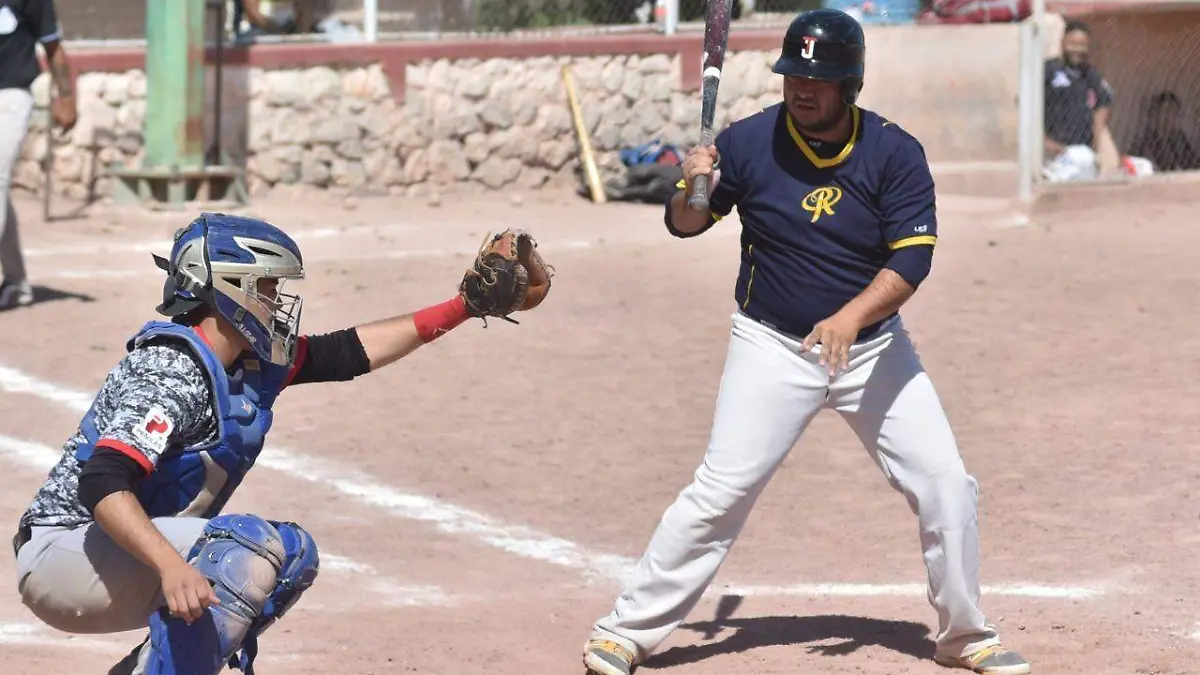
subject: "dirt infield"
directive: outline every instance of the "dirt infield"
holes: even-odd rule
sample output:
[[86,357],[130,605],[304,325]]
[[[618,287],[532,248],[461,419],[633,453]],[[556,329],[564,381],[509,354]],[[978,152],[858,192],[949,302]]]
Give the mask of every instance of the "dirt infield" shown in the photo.
[[[727,340],[738,254],[736,219],[693,241],[669,238],[657,207],[588,204],[572,196],[538,201],[450,200],[440,208],[403,200],[361,199],[352,211],[332,197],[257,203],[249,210],[296,231],[309,259],[304,328],[313,333],[408,311],[448,298],[486,230],[513,226],[531,229],[558,273],[549,300],[518,325],[472,322],[393,367],[355,382],[295,388],[279,404],[273,442],[229,508],[303,522],[323,545],[323,571],[314,589],[263,640],[262,675],[336,673],[581,673],[580,652],[592,621],[610,609],[622,571],[636,559],[663,510],[691,476],[706,443]],[[1200,334],[1194,313],[1200,270],[1192,261],[1200,234],[1186,205],[1148,206],[1134,198],[1099,211],[1040,215],[1021,228],[1004,202],[945,196],[941,204],[941,237],[933,273],[904,315],[951,418],[969,468],[980,481],[986,611],[1009,645],[1029,657],[1037,673],[1196,674],[1200,535],[1194,454],[1200,434]],[[711,593],[644,671],[716,675],[813,672],[875,675],[942,672],[931,662],[934,616],[927,603],[915,519],[836,416],[820,416],[767,490]],[[185,217],[96,209],[83,218],[40,224],[37,203],[21,201],[22,233],[43,302],[0,317],[0,510],[14,523],[98,385],[161,296],[160,273],[150,261]],[[0,597],[0,636],[7,673],[101,673],[141,638],[138,634],[70,637],[39,626],[17,598],[12,557],[0,555],[0,575],[11,583]],[[742,597],[730,616],[714,619],[724,593]]]

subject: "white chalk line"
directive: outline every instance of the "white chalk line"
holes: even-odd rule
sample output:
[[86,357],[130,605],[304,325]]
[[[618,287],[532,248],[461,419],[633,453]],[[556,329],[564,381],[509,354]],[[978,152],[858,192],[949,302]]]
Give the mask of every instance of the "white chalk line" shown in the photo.
[[[781,597],[786,596],[821,597],[923,597],[927,595],[927,586],[920,584],[825,583],[821,584],[804,584],[777,586],[723,586],[721,592],[728,595]],[[1052,599],[1092,599],[1104,596],[1105,590],[1096,587],[1052,586],[1019,583],[1015,584],[984,585],[981,590],[986,595]]]
[[[345,470],[340,464],[300,455],[272,444],[259,456],[258,465],[310,482],[322,484],[359,501],[407,519],[432,523],[441,531],[453,534],[469,534],[492,546],[524,557],[582,570],[591,575],[609,578],[623,578],[634,562],[618,556],[590,554],[575,543],[520,526],[510,526],[487,516],[424,496],[396,490],[360,472]],[[15,369],[0,364],[0,389],[13,393],[29,394],[82,413],[90,407],[92,396],[84,392],[68,390],[34,378]],[[29,453],[31,445],[12,439],[14,449]]]
[[[512,525],[486,515],[426,496],[400,491],[361,472],[344,469],[343,464],[304,455],[270,444],[259,458],[259,465],[304,481],[316,483],[402,518],[433,524],[438,530],[450,534],[465,534],[494,548],[525,558],[580,571],[589,582],[599,579],[623,583],[633,571],[637,561],[624,556],[590,551],[579,544],[523,525]],[[727,584],[711,586],[705,595],[738,594],[749,596],[800,596],[823,597],[845,595],[923,595],[925,586],[919,585],[833,584],[805,584],[788,586]],[[81,412],[90,406],[92,395],[59,387],[0,364],[0,389],[15,393],[27,393]],[[1107,592],[1102,587],[1025,584],[986,587],[986,594],[1049,598],[1095,598]]]
[[260,456],[259,464],[296,478],[321,483],[345,495],[403,518],[432,524],[440,531],[450,534],[467,534],[495,548],[526,558],[583,571],[589,577],[622,579],[632,567],[635,562],[621,556],[591,553],[573,542],[553,536],[525,526],[510,525],[480,513],[420,495],[399,491],[363,473],[344,469],[340,464],[312,457],[305,457],[272,445]]
[[[169,236],[151,240],[124,240],[108,241],[100,240],[78,245],[42,248],[35,247],[24,250],[27,257],[50,257],[80,255],[111,255],[115,253],[161,253],[170,249],[171,241]],[[415,231],[420,228],[411,224],[387,224],[383,225],[365,225],[342,228],[321,228],[309,230],[300,230],[290,233],[297,242],[356,236],[364,234],[385,234]]]
[[[412,259],[473,258],[480,250],[476,247],[398,249],[330,255],[315,254],[306,256],[306,265]],[[162,277],[164,273],[151,264],[136,268],[101,269],[93,268],[46,270],[39,275],[46,278],[75,279],[106,279],[152,277]],[[542,253],[551,253],[586,250],[610,244],[618,246],[655,244],[660,242],[646,238],[633,238],[628,240],[615,238],[598,238],[593,240],[580,239],[539,243],[538,251]],[[707,234],[709,238],[740,236],[740,228],[726,228],[720,231]]]
[[933,162],[929,163],[930,172],[935,175],[945,173],[972,173],[981,172],[985,173],[994,172],[1006,173],[1015,171],[1018,167],[1017,162],[1001,160],[993,161],[957,161]]
[[[1,622],[0,627],[0,645],[59,648],[64,649],[85,649],[91,654],[113,656],[113,663],[126,654],[144,638],[145,632],[132,631],[127,633],[103,636],[95,635],[77,635],[61,632],[42,624],[22,622]],[[304,654],[262,652],[256,659],[255,663],[288,662],[304,658]],[[303,602],[292,611],[299,611]]]
[[[85,392],[71,391],[36,379],[18,370],[0,364],[0,388],[11,393],[28,394],[52,403],[58,404],[78,412],[87,412],[94,396]],[[48,469],[57,459],[58,452],[54,452],[55,456],[46,467]]]
[[[429,259],[476,256],[479,246],[447,248],[394,248],[342,254],[327,254],[317,253],[306,255],[307,265],[346,262],[360,262],[413,259]],[[113,279],[161,277],[164,273],[148,262],[136,268],[103,268],[91,266],[81,268],[47,269],[38,274],[45,278],[74,279]],[[40,249],[30,249],[35,256],[58,257],[97,255],[103,257],[116,252],[148,252],[164,254],[169,247],[165,240],[118,244]],[[659,244],[669,240],[661,236],[644,236],[622,237],[609,235],[591,239],[539,240],[539,252],[550,253],[585,250],[610,244],[618,246]],[[741,227],[722,227],[705,234],[708,239],[741,236]],[[344,235],[346,231],[329,229],[315,231],[316,237],[311,232],[308,238],[326,238]],[[403,226],[363,226],[361,230],[376,231],[392,227],[403,229],[416,229]]]
[[0,644],[18,646],[59,647],[79,648],[101,653],[116,654],[128,653],[136,643],[137,637],[131,640],[127,639],[127,643],[120,642],[118,637],[104,639],[88,636],[79,636],[60,632],[39,624],[6,622],[0,624]]
[[[339,555],[330,553],[322,549],[320,553],[320,565],[322,573],[331,571],[370,577],[369,586],[375,596],[384,599],[384,604],[391,606],[448,606],[460,603],[462,597],[449,595],[441,588],[434,585],[416,585],[400,584],[392,580],[378,576],[378,572],[373,566]],[[309,610],[313,609],[313,605],[307,605]],[[356,588],[362,589],[361,585]]]
[[[458,257],[473,257],[478,253],[478,247],[462,247],[453,249],[430,248],[416,249],[399,249],[337,255],[314,255],[306,256],[306,265],[351,262]],[[162,277],[164,273],[152,265],[148,264],[143,267],[122,269],[95,269],[91,268],[52,270],[44,272],[39,276],[66,279],[102,279],[152,277]],[[588,240],[570,240],[564,242],[539,245],[539,252],[552,252],[589,249],[598,243]]]
[[[330,572],[369,577],[365,582],[369,592],[388,606],[450,605],[457,601],[438,587],[425,585],[405,585],[379,575],[373,566],[327,551],[322,547],[320,555],[322,573]],[[0,454],[13,462],[22,464],[33,470],[48,471],[61,459],[62,451],[40,444],[0,434]],[[64,394],[59,397],[58,402],[71,400],[75,397]],[[355,588],[363,589],[363,583],[358,581]]]
[[[83,244],[53,247],[32,247],[25,250],[26,257],[110,256],[119,253],[154,253],[165,254],[171,247],[170,236],[165,236],[157,239],[147,240],[98,240]],[[399,223],[379,225],[364,225],[341,228],[322,228],[310,230],[300,230],[290,234],[299,243],[316,240],[356,237],[362,235],[381,235],[420,231],[422,227],[412,224]],[[382,254],[367,254],[360,259],[418,257],[440,257],[456,255],[474,255],[478,250],[478,245],[468,248],[411,250]],[[568,242],[564,244],[556,244],[558,248],[568,249],[579,246],[578,242]],[[315,261],[340,259],[336,257],[317,257],[310,257]],[[491,231],[500,232],[504,227],[493,227]],[[482,228],[484,224],[472,223],[476,227]],[[539,249],[547,245],[541,242]]]

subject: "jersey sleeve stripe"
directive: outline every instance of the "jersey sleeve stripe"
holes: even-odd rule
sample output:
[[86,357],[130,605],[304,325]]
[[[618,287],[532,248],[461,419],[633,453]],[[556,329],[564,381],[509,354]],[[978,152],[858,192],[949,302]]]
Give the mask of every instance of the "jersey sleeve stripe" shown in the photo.
[[148,474],[152,473],[154,468],[149,459],[142,453],[131,446],[121,441],[113,439],[103,438],[96,442],[96,447],[104,447],[121,453],[136,461],[145,471]]
[[890,250],[896,250],[911,246],[924,245],[928,245],[932,246],[936,244],[937,237],[933,235],[923,235],[904,238],[889,244]]

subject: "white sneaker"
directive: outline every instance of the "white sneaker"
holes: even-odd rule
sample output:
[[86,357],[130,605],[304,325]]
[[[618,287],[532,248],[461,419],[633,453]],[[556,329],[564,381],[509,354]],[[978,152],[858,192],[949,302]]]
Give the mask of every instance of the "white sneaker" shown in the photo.
[[5,310],[32,305],[34,300],[32,286],[27,282],[15,282],[4,281],[0,286],[0,311]]
[[600,639],[591,639],[585,648],[585,654],[584,663],[590,673],[597,675],[630,675],[633,667],[634,655],[624,647],[612,641]]
[[946,667],[967,669],[982,675],[1026,675],[1031,672],[1030,664],[1021,656],[1015,652],[1010,651],[997,644],[979,650],[972,654],[961,657],[935,656],[935,662]]

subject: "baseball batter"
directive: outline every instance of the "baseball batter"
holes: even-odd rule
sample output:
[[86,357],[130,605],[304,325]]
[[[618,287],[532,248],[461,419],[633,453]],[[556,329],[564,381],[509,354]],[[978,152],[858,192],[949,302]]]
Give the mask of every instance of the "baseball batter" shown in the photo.
[[313,537],[296,523],[221,511],[257,459],[273,423],[273,402],[287,388],[298,384],[350,380],[394,362],[473,317],[499,316],[537,306],[549,290],[550,274],[527,233],[507,231],[486,242],[451,300],[408,314],[320,335],[300,335],[301,297],[283,293],[284,283],[304,277],[302,254],[293,239],[267,221],[205,213],[177,232],[169,259],[154,257],[168,275],[159,312],[172,320],[149,322],[127,342],[128,353],[111,371],[48,478],[22,517],[13,543],[17,558],[19,592],[25,605],[46,624],[70,633],[109,633],[148,628],[147,639],[108,672],[112,675],[216,675],[228,665],[252,674],[258,636],[297,602],[319,574],[319,553]]
[[[742,263],[735,294],[737,304],[707,452],[692,481],[665,512],[632,577],[610,613],[597,621],[583,653],[586,667],[602,675],[628,675],[633,667],[651,655],[693,608],[727,556],[763,488],[819,410],[833,409],[848,423],[894,488],[903,494],[918,518],[930,600],[937,613],[936,663],[992,675],[1020,675],[1031,671],[1026,659],[1004,648],[980,608],[977,482],[965,469],[947,418],[897,313],[929,273],[937,234],[934,183],[920,143],[897,125],[855,104],[863,83],[865,43],[862,27],[843,11],[820,9],[800,14],[789,27],[774,72],[783,75],[783,102],[725,127],[712,146],[691,149],[683,165],[684,180],[666,208],[665,226],[676,238],[701,235],[736,206],[743,224]],[[696,175],[711,176],[710,213],[690,211],[687,200]]]

